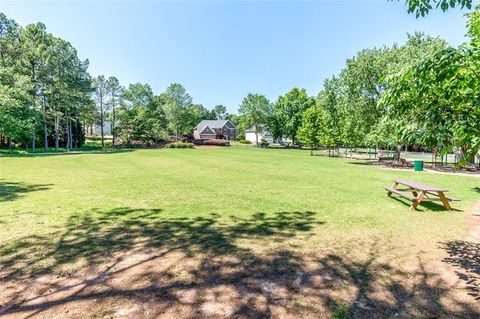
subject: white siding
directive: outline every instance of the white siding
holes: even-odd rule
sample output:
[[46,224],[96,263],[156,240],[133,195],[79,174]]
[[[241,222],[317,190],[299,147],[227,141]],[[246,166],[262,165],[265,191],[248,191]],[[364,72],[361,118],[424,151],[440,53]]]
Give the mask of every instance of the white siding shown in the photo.
[[[256,136],[255,132],[246,132],[245,135],[245,139],[250,141],[252,144],[256,144]],[[262,139],[265,139],[269,144],[273,143],[273,137],[270,135],[265,136],[263,133],[258,133],[258,142],[260,143]]]
[[[246,132],[245,135],[245,139],[249,141],[253,144],[256,144],[256,140],[255,133],[253,132]],[[260,135],[258,139],[260,143],[260,139],[261,141]]]
[[263,138],[270,144],[271,144],[275,141],[273,141],[273,136],[269,135],[270,136],[264,136]]

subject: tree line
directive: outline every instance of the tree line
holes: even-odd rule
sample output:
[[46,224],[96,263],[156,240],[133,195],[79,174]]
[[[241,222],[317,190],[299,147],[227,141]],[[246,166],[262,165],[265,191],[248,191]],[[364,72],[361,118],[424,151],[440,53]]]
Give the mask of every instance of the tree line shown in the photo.
[[[372,147],[396,150],[396,160],[400,160],[400,152],[403,147],[412,146],[440,154],[454,151],[463,166],[474,161],[480,150],[480,7],[468,13],[467,34],[470,40],[457,47],[448,45],[444,40],[419,33],[409,35],[405,44],[362,50],[354,57],[347,60],[344,68],[336,75],[325,80],[321,92],[315,97],[308,97],[304,89],[295,88],[271,104],[264,96],[252,94],[246,97],[238,112],[249,125],[265,123],[275,138],[286,137],[293,143],[298,143],[313,148],[321,146],[334,147]],[[451,3],[462,6],[471,4],[463,1]],[[423,15],[427,12],[418,11],[416,15]],[[441,1],[436,4],[446,10],[442,5]],[[431,3],[427,1],[420,4]]]
[[88,65],[88,60],[83,61],[78,57],[77,52],[70,43],[46,32],[45,26],[41,23],[31,24],[23,28],[0,12],[0,147],[10,146],[15,143],[35,148],[38,141],[43,143],[44,147],[54,144],[56,148],[63,144],[67,149],[83,144],[82,124],[81,120],[87,118],[93,107],[90,96],[91,92],[91,78],[87,71]]
[[13,20],[0,13],[0,148],[17,146],[36,149],[40,144],[46,150],[50,147],[71,149],[79,147],[85,142],[85,130],[97,123],[100,127],[103,147],[104,143],[103,127],[107,120],[112,123],[113,144],[121,143],[129,145],[133,140],[145,143],[155,143],[166,141],[173,135],[177,137],[191,131],[203,119],[224,119],[229,116],[224,105],[218,105],[210,110],[199,104],[193,103],[192,98],[180,84],[171,84],[163,94],[155,95],[148,84],[132,84],[125,88],[116,77],[92,76],[88,73],[89,61],[80,59],[75,48],[68,42],[47,32],[44,24],[40,23],[32,24],[22,27]]
[[[230,119],[242,131],[254,125],[258,131],[266,127],[276,139],[286,138],[292,143],[312,147],[325,146],[374,147],[400,150],[407,145],[420,147],[438,152],[459,151],[466,161],[472,160],[480,148],[480,57],[479,53],[480,25],[480,12],[477,8],[468,14],[467,28],[469,41],[457,47],[450,46],[444,40],[419,33],[410,35],[404,44],[362,50],[348,61],[340,72],[324,81],[323,88],[317,96],[311,97],[303,88],[294,88],[273,102],[263,95],[251,92],[244,98],[238,109],[238,114],[228,114],[224,106],[219,105],[210,110],[200,104],[196,104],[183,86],[177,83],[172,84],[162,93],[155,95],[149,85],[138,83],[123,87],[117,78],[101,76],[91,77],[88,72],[88,60],[81,61],[71,44],[48,33],[42,23],[22,27],[0,13],[0,148],[14,144],[34,147],[42,141],[45,148],[49,146],[73,148],[83,144],[86,126],[98,124],[103,131],[104,121],[111,121],[114,145],[138,142],[150,144],[161,143],[191,132],[200,121],[206,119]],[[432,6],[430,1],[422,1],[417,4],[406,1],[411,11],[424,16]],[[470,6],[470,2],[459,1],[448,5]],[[445,10],[444,1],[432,1]]]

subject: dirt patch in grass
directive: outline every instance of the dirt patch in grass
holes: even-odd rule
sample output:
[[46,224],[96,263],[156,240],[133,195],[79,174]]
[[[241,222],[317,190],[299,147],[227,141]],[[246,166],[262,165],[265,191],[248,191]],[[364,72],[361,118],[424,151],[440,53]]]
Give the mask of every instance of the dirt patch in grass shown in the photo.
[[458,258],[458,265],[441,257],[452,254],[444,245],[435,250],[423,251],[418,247],[410,247],[411,253],[404,259],[393,258],[388,252],[394,248],[379,242],[369,242],[346,235],[344,239],[354,242],[356,251],[346,252],[336,251],[320,245],[313,250],[305,250],[292,244],[296,241],[307,242],[312,234],[322,231],[323,223],[316,218],[314,212],[281,212],[271,215],[259,213],[248,217],[235,217],[235,222],[225,224],[215,213],[207,217],[185,218],[163,218],[160,210],[123,208],[104,212],[100,216],[78,215],[71,218],[66,229],[44,236],[25,237],[13,245],[1,247],[0,272],[0,317],[6,318],[269,318],[478,318],[480,314],[480,303],[455,272],[459,267],[470,273],[478,271],[472,266],[479,259],[469,252]]
[[[454,170],[452,166],[447,167],[438,165],[439,166],[434,166],[430,164],[428,166],[424,166],[424,172],[440,174],[454,175],[463,176],[467,176],[480,177],[480,169],[464,169]],[[350,163],[356,165],[362,165],[380,167],[378,168],[393,170],[408,171],[412,171],[415,169],[411,166],[408,166],[395,164],[390,162],[380,162],[377,160],[372,160],[358,159],[352,158]]]
[[474,206],[470,219],[471,230],[464,240],[460,240],[450,241],[442,244],[443,249],[445,250],[447,254],[442,261],[449,264],[453,267],[455,273],[455,277],[462,283],[462,287],[468,294],[470,296],[480,304],[480,202]]

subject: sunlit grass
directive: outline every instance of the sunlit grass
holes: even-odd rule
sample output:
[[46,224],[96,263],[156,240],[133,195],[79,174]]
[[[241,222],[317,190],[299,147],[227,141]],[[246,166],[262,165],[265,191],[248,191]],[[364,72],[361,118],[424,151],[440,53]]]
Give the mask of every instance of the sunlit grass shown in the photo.
[[[365,165],[358,161],[309,155],[309,151],[258,149],[254,147],[232,147],[211,150],[184,149],[140,150],[117,153],[91,153],[68,155],[29,157],[0,157],[0,240],[3,245],[13,246],[17,240],[36,235],[57,234],[76,216],[87,216],[93,220],[101,218],[104,213],[121,208],[136,210],[159,210],[161,219],[210,217],[214,213],[219,225],[235,225],[235,217],[247,219],[259,213],[272,217],[281,212],[312,212],[316,225],[306,236],[297,236],[286,242],[278,243],[268,239],[255,239],[255,235],[238,237],[237,240],[254,249],[263,250],[287,244],[305,254],[315,253],[318,249],[342,251],[353,254],[364,254],[358,247],[376,245],[389,254],[408,257],[412,245],[421,249],[434,246],[443,241],[461,238],[468,230],[467,213],[478,196],[478,178],[382,169]],[[452,205],[460,211],[447,212],[439,206],[421,206],[419,211],[410,211],[407,203],[385,197],[382,185],[390,185],[392,178],[406,178],[448,188],[452,197],[461,199]],[[143,218],[131,213],[123,218]]]

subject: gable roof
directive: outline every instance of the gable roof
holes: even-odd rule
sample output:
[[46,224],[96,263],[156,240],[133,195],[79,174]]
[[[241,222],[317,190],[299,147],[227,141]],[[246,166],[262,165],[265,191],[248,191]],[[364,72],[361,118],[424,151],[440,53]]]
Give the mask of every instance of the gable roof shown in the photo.
[[201,132],[207,127],[211,128],[212,129],[225,127],[224,126],[228,123],[231,128],[235,128],[235,126],[228,120],[202,120],[196,127],[197,130]]
[[202,130],[198,132],[205,134],[215,134],[215,132],[208,126],[204,126]]
[[[245,130],[245,133],[255,133],[256,131],[256,125],[253,125],[253,126]],[[260,124],[259,127],[259,133],[266,132],[268,133],[268,130],[267,130],[265,125],[264,124]]]

